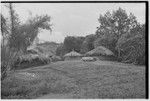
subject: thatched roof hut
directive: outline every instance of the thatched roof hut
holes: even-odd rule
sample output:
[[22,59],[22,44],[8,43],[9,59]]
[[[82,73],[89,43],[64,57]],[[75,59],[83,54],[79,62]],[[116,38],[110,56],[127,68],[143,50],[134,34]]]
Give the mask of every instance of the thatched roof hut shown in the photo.
[[79,53],[73,50],[72,52],[71,50],[71,52],[64,55],[66,61],[67,60],[76,60],[81,59],[81,56],[83,56]]
[[71,50],[71,52],[64,55],[64,57],[69,57],[72,56],[70,57],[75,56],[81,56],[81,54],[73,50],[72,52]]
[[95,56],[93,55],[97,56],[95,55],[100,56],[100,55],[107,56],[111,56],[115,54],[110,50],[102,46],[100,46],[90,51],[85,54],[86,55],[93,56],[91,55]]

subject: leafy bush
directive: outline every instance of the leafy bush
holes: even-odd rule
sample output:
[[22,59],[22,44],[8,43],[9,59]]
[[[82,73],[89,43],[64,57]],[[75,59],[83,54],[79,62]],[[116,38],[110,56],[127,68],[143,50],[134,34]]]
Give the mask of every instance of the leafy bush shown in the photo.
[[[6,6],[9,8],[10,20],[11,24],[7,24],[7,20],[1,13],[1,23],[2,27],[1,30],[2,34],[1,42],[2,40],[1,49],[2,49],[1,54],[1,58],[2,62],[1,66],[2,68],[1,75],[2,73],[1,77],[2,81],[7,75],[7,71],[10,71],[13,67],[15,70],[14,66],[15,62],[20,54],[20,53],[24,53],[27,49],[27,47],[31,45],[37,36],[40,28],[50,30],[51,32],[51,24],[49,23],[51,20],[50,16],[47,15],[43,16],[37,16],[33,18],[27,19],[29,20],[25,23],[21,24],[19,20],[18,14],[15,11],[13,7],[12,3],[10,3]],[[44,58],[46,57],[41,56],[43,57],[38,59],[41,60],[45,62],[50,61]],[[32,59],[30,60],[29,57],[26,61],[31,61]]]
[[62,58],[58,56],[52,56],[52,61],[54,62],[58,61],[62,61]]
[[91,34],[92,35],[87,35],[83,41],[81,46],[80,51],[81,53],[85,53],[93,49],[94,49],[94,42],[96,38],[95,35]]
[[3,80],[7,75],[7,71],[11,70],[12,68],[13,70],[14,63],[17,58],[18,54],[18,53],[12,50],[6,45],[7,46],[1,46],[1,80]]
[[124,62],[138,64],[145,64],[145,31],[144,26],[139,26],[137,27],[133,29],[132,29],[130,33],[124,35],[118,40],[116,48],[119,52],[120,53],[119,55],[122,61]]
[[112,13],[108,11],[104,15],[100,15],[99,19],[98,19],[100,24],[97,28],[96,34],[97,38],[95,42],[94,43],[95,47],[100,46],[104,46],[109,49],[113,51],[118,58],[119,61],[124,62],[138,64],[145,64],[145,25],[139,24],[135,16],[131,13],[128,15],[124,9],[120,8],[117,10],[112,12]]

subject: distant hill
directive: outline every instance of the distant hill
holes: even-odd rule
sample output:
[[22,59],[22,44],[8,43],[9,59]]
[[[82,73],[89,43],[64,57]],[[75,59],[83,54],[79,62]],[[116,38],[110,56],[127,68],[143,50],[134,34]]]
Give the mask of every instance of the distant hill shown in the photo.
[[43,53],[51,55],[54,54],[56,54],[56,50],[59,45],[58,43],[52,42],[43,42],[45,43],[41,43],[37,44],[37,46]]

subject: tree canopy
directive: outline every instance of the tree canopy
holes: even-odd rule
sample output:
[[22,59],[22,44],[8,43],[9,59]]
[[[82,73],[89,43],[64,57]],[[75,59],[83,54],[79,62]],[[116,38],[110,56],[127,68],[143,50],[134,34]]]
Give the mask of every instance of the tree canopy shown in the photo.
[[118,58],[119,59],[121,59],[121,61],[132,63],[139,63],[139,65],[141,61],[141,64],[144,63],[144,62],[140,60],[139,62],[139,56],[141,59],[145,57],[144,52],[145,54],[145,25],[141,25],[137,20],[135,16],[131,13],[128,15],[125,10],[124,10],[120,8],[118,10],[114,11],[111,14],[109,11],[104,14],[105,15],[100,15],[100,16],[98,20],[100,24],[99,28],[98,26],[97,29],[96,34],[97,38],[95,42],[94,41],[94,46],[96,47],[100,46],[104,46],[108,48],[114,52]]
[[46,15],[40,16],[38,16],[28,19],[29,20],[25,23],[21,24],[17,13],[16,12],[12,3],[9,3],[7,6],[8,10],[9,8],[10,19],[9,17],[10,21],[8,25],[7,22],[6,24],[7,20],[1,13],[1,21],[2,29],[1,27],[2,43],[1,47],[2,51],[2,78],[4,78],[6,74],[6,71],[12,69],[13,67],[14,62],[20,54],[24,54],[26,51],[28,46],[30,46],[33,42],[34,40],[37,36],[41,28],[42,29],[46,29],[52,31],[50,21],[51,21],[50,16]]
[[98,26],[95,34],[88,35],[82,38],[70,36],[66,37],[63,44],[58,48],[58,51],[61,51],[61,49],[63,50],[63,54],[69,52],[74,49],[74,50],[83,54],[91,50],[100,46],[106,47],[112,51],[118,59],[120,61],[131,63],[144,64],[145,62],[145,25],[141,25],[137,20],[135,16],[131,13],[128,15],[126,11],[121,8],[120,8],[115,11],[111,12],[107,11],[104,15],[100,15],[99,20],[98,18],[99,24],[99,26]]
[[78,52],[80,52],[81,46],[84,39],[84,37],[79,37],[69,36],[65,38],[64,41],[64,47],[66,52],[70,52],[70,51],[74,50]]
[[91,34],[92,35],[87,35],[85,38],[85,39],[82,44],[81,51],[80,49],[81,53],[85,53],[93,49],[94,49],[94,47],[95,35]]

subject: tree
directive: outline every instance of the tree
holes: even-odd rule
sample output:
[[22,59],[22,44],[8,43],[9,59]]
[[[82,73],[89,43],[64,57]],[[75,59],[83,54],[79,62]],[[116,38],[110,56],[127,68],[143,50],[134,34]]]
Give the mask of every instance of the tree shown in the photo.
[[81,46],[84,39],[84,37],[79,37],[69,36],[65,38],[64,43],[64,47],[66,52],[70,52],[70,51],[74,50],[78,52],[80,52]]
[[80,50],[82,46],[81,46],[85,38],[83,37],[77,37],[71,36],[67,36],[64,41],[56,50],[56,55],[62,56],[67,53],[73,50],[78,51],[76,52],[80,52]]
[[50,20],[50,17],[46,15],[42,16],[37,16],[33,18],[28,20],[25,24],[21,25],[17,28],[15,32],[17,32],[13,34],[10,41],[12,47],[17,47],[19,51],[20,50],[21,50],[25,52],[27,49],[27,47],[31,45],[36,38],[41,28],[44,29],[50,30],[51,32],[51,25],[49,24]]
[[129,14],[131,15],[127,15],[126,11],[120,8],[118,10],[114,11],[113,12],[113,13],[108,12],[110,11],[106,12],[106,14],[102,15],[101,14],[98,20],[100,24],[100,25],[97,30],[97,34],[103,35],[106,33],[104,32],[109,32],[115,35],[116,35],[116,36],[118,39],[124,34],[129,31],[131,30],[129,29],[135,28],[137,25],[138,24],[135,16],[131,13]]
[[76,51],[79,52],[80,52],[81,48],[82,48],[82,44],[85,39],[85,37],[76,37]]
[[[114,11],[111,14],[109,11],[104,14],[105,15],[100,15],[100,16],[98,20],[100,24],[100,25],[101,26],[97,27],[96,36],[98,39],[96,39],[95,43],[95,47],[98,47],[96,46],[102,45],[106,47],[115,52],[115,47],[117,42],[122,36],[123,35],[129,32],[130,32],[131,29],[135,28],[138,24],[135,16],[131,13],[129,14],[131,15],[127,15],[126,11],[120,8],[118,10]],[[116,55],[120,55],[118,53],[120,52],[116,52]]]
[[87,35],[85,38],[85,39],[82,44],[81,48],[80,52],[81,50],[81,53],[85,53],[93,49],[94,49],[94,42],[96,37],[94,36],[96,35],[90,34],[92,35]]
[[4,18],[4,17],[1,13],[1,33],[3,37],[7,34],[8,34],[8,29],[6,23],[6,18]]
[[1,46],[5,46],[3,45],[6,44],[8,38],[9,30],[9,29],[6,23],[6,18],[4,18],[4,17],[1,13],[1,37],[2,35],[1,39],[2,37],[1,44],[2,42]]
[[105,35],[103,37],[97,38],[94,42],[94,48],[97,48],[99,46],[103,46],[109,49],[115,53],[116,53],[115,46],[116,46],[116,42],[117,42],[116,38],[114,38],[114,37],[111,33],[109,36]]
[[10,13],[11,29],[9,32],[7,28],[6,29],[7,23],[6,25],[6,20],[2,15],[1,18],[2,16],[1,20],[3,21],[1,21],[2,29],[1,27],[2,37],[1,52],[1,80],[5,80],[3,79],[7,77],[7,72],[11,70],[13,66],[15,60],[16,60],[18,53],[18,52],[11,48],[10,49],[10,44],[11,34],[12,36],[15,32],[15,30],[16,26],[14,25],[18,25],[17,18],[15,14],[11,3],[10,3],[8,7],[9,7]]
[[59,45],[56,50],[56,54],[57,56],[61,56],[62,57],[66,52],[65,51],[64,44],[63,43]]
[[124,35],[118,40],[117,44],[116,49],[119,51],[121,60],[125,62],[137,64],[145,64],[145,25],[139,25],[135,27],[136,28],[130,29],[132,30],[128,33]]
[[64,40],[64,45],[66,52],[71,52],[69,51],[75,50],[76,44],[75,40],[76,42],[76,38],[72,36],[67,36]]
[[2,38],[1,43],[1,54],[2,52],[1,57],[1,80],[3,80],[6,76],[7,74],[6,73],[7,69],[3,66],[8,64],[5,63],[5,62],[8,56],[5,55],[9,55],[4,53],[6,53],[6,49],[5,45],[6,47],[5,42],[6,38],[6,34],[8,31],[6,25],[7,27],[6,22],[6,20],[2,14],[1,15],[1,34]]
[[[10,20],[11,24],[10,25],[6,25],[6,20],[1,14],[1,20],[2,29],[1,27],[2,37],[3,41],[1,47],[1,54],[2,66],[1,64],[2,70],[1,69],[2,74],[1,79],[3,80],[7,75],[7,71],[12,70],[14,66],[13,67],[14,63],[20,55],[20,54],[24,54],[24,53],[27,49],[27,47],[31,45],[36,37],[37,37],[38,33],[40,30],[40,28],[50,30],[51,32],[51,24],[49,24],[50,20],[50,17],[46,15],[42,16],[37,16],[33,18],[28,20],[29,21],[23,24],[20,24],[19,18],[13,7],[14,6],[10,3],[8,6],[10,15]],[[8,30],[6,26],[9,26],[10,30],[10,31]]]

